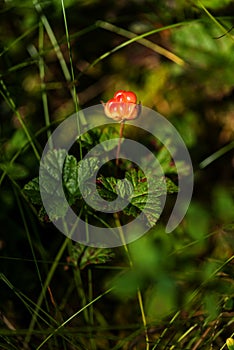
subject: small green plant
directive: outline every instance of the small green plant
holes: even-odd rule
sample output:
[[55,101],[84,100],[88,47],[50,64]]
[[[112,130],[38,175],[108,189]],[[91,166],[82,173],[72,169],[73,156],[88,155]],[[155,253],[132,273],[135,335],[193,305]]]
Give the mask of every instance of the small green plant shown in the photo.
[[[137,217],[141,211],[145,206],[147,197],[151,196],[151,206],[147,207],[144,212],[149,227],[154,226],[159,218],[160,208],[160,196],[164,195],[163,186],[165,182],[170,193],[177,193],[177,187],[169,177],[160,178],[152,167],[151,175],[155,182],[155,185],[148,194],[148,184],[144,173],[133,164],[126,161],[121,162],[121,173],[128,182],[124,182],[117,177],[107,176],[100,172],[98,177],[94,179],[93,174],[97,169],[99,162],[99,157],[94,157],[88,158],[80,164],[73,155],[67,155],[65,161],[63,168],[63,183],[66,193],[68,202],[78,213],[83,209],[83,215],[90,216],[90,221],[95,215],[95,211],[88,207],[85,201],[85,196],[89,196],[94,204],[98,205],[99,198],[95,194],[94,187],[97,187],[99,195],[104,199],[111,202],[119,195],[122,200],[127,199],[131,202],[122,212],[128,216]],[[66,150],[55,150],[48,153],[47,158],[51,163],[51,167],[48,172],[41,190],[46,192],[49,198],[53,194],[57,186],[55,177],[57,168],[61,166],[59,163],[60,156],[65,154]],[[37,208],[39,217],[43,222],[48,222],[48,216],[44,210],[40,195],[39,178],[35,178],[25,185],[24,192],[29,202]],[[57,206],[53,206],[49,214],[52,219],[59,219],[65,215],[63,208],[58,201]],[[113,163],[109,163],[109,167],[103,169],[108,175],[117,169]],[[85,187],[82,186],[85,181]]]

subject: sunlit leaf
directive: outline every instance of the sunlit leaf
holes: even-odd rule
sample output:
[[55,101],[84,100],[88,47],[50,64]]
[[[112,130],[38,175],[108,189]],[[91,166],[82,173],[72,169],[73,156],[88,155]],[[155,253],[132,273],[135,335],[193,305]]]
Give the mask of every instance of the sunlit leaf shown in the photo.
[[133,191],[130,197],[131,203],[128,207],[123,210],[125,214],[137,216],[137,211],[143,211],[146,218],[148,222],[149,226],[153,226],[157,221],[161,213],[161,202],[160,197],[164,195],[165,178],[156,177],[149,187],[145,176],[142,171],[134,169],[126,173],[126,179],[132,183],[133,187]]
[[[120,180],[113,177],[105,178],[103,176],[98,178],[98,184],[99,194],[108,201],[113,201],[118,195],[123,200],[128,200],[129,204],[124,209],[122,213],[136,217],[143,211],[149,226],[153,226],[159,218],[161,211],[161,202],[160,197],[165,194],[165,178],[155,177],[155,181],[152,181],[149,189],[148,187],[148,183],[144,173],[140,170],[133,169],[125,173],[125,180]],[[176,186],[169,181],[168,186],[171,192],[176,191]]]
[[44,203],[46,200],[48,214],[51,220],[56,219],[63,217],[66,213],[68,206],[67,202],[64,199],[64,193],[62,185],[62,178],[64,161],[67,153],[66,150],[61,149],[59,150],[52,150],[48,152],[41,163],[40,168],[40,189],[43,194]]
[[41,197],[40,193],[39,182],[39,178],[36,178],[32,180],[25,185],[23,190],[26,195],[32,204],[38,205],[42,205]]
[[210,9],[216,10],[214,9],[219,9],[223,8],[232,2],[232,0],[222,0],[224,1],[216,0],[202,0],[202,4],[206,7]]

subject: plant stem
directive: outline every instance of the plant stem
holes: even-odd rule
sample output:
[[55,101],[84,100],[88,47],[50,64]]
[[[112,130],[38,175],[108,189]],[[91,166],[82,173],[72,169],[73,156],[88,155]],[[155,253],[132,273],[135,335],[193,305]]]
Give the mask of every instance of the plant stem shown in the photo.
[[[147,325],[145,313],[143,304],[143,300],[141,292],[138,286],[137,291],[137,296],[140,309],[141,313],[142,322],[144,327],[145,333],[146,346],[146,350],[149,350],[149,338],[147,330]],[[120,236],[126,255],[128,259],[130,268],[133,268],[133,264],[128,247],[126,243],[124,235],[120,221],[118,212],[114,214],[116,225],[118,228]],[[122,121],[120,126],[119,139],[118,145],[116,153],[116,166],[120,165],[119,164],[119,156],[120,152],[121,142],[123,136],[124,126],[124,121]]]
[[119,156],[121,144],[122,137],[123,135],[124,125],[124,121],[122,121],[120,125],[119,141],[118,144],[116,154],[116,166],[120,165],[119,164]]
[[[144,308],[142,295],[141,291],[139,287],[137,287],[137,296],[140,310],[141,314],[142,321],[145,333],[146,346],[146,350],[149,350],[149,337],[147,329],[146,315],[145,314]],[[120,221],[118,213],[116,213],[114,214],[115,218],[115,222],[117,227],[118,227],[120,236],[126,255],[128,259],[130,268],[133,268],[133,262],[125,240],[124,234]]]

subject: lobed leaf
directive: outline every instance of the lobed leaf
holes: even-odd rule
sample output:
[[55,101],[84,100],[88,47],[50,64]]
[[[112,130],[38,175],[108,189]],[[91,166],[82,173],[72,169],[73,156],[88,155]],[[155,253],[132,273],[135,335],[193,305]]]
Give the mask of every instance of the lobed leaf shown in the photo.
[[68,204],[64,199],[64,192],[61,183],[63,179],[63,171],[64,161],[66,157],[67,153],[63,148],[58,150],[50,150],[46,155],[41,163],[40,170],[40,190],[43,194],[43,199],[47,204],[47,211],[50,219],[55,220],[64,216],[67,212]]
[[98,187],[99,193],[106,201],[113,201],[118,196],[124,200],[128,199],[129,204],[124,208],[123,213],[127,215],[137,217],[142,211],[150,227],[153,226],[159,218],[161,211],[161,196],[165,195],[165,184],[169,189],[171,193],[177,191],[177,188],[171,180],[167,180],[163,177],[158,177],[154,176],[153,181],[150,182],[150,188],[144,173],[140,170],[132,169],[130,171],[126,172],[124,181],[111,177],[105,178],[102,176],[98,178]]

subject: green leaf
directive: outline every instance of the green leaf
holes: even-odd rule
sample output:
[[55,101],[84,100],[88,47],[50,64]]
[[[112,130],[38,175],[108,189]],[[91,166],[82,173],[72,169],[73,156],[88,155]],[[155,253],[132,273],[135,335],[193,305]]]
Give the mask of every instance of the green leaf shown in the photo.
[[178,192],[178,188],[177,185],[175,185],[171,179],[167,178],[166,179],[167,193],[170,194],[176,193]]
[[[49,208],[49,216],[51,220],[63,217],[66,213],[68,206],[67,201],[64,200],[64,192],[61,186],[61,180],[68,193],[68,203],[73,203],[78,193],[79,196],[81,190],[84,197],[90,194],[92,190],[93,183],[92,179],[95,173],[98,169],[99,159],[95,157],[92,157],[84,159],[77,164],[75,157],[67,154],[66,150],[61,149],[57,150],[49,151],[45,157],[41,166],[41,170],[40,185],[44,195],[44,199],[45,199]],[[50,201],[52,197],[54,200]]]
[[[167,148],[167,145],[165,145],[161,147],[157,153],[157,160],[160,164],[165,175],[166,174],[176,174],[177,172],[176,168],[173,162],[170,154]],[[166,143],[167,143],[169,146],[170,142],[168,139]]]
[[44,203],[46,200],[47,206],[47,211],[49,216],[51,220],[55,220],[62,217],[66,214],[68,207],[68,203],[64,199],[64,193],[63,188],[61,184],[63,177],[63,166],[64,162],[67,152],[63,148],[58,150],[50,150],[46,155],[41,163],[40,170],[40,189],[43,194]]
[[143,211],[149,225],[151,228],[157,221],[161,213],[161,202],[160,197],[165,194],[164,190],[165,184],[165,178],[161,177],[161,178],[154,176],[151,180],[150,187],[148,186],[148,182],[145,176],[141,170],[132,169],[130,172],[126,173],[126,178],[132,183],[133,187],[133,191],[131,197],[131,205],[124,209],[124,214],[136,216],[139,211]]
[[[33,204],[39,205],[43,206],[40,194],[40,189],[43,196],[43,201],[46,202],[46,208],[49,218],[47,218],[46,212],[43,207],[40,209],[39,218],[44,221],[51,220],[55,220],[62,217],[66,214],[68,207],[68,203],[71,205],[76,201],[78,196],[80,196],[80,188],[82,188],[82,194],[84,197],[90,194],[93,190],[94,183],[93,178],[99,167],[99,159],[94,157],[88,158],[83,160],[78,163],[75,157],[67,154],[66,150],[61,149],[59,150],[52,150],[48,152],[41,163],[40,172],[40,188],[39,187],[39,180],[38,178],[31,181],[23,188],[26,195]],[[65,188],[68,200],[65,200],[64,195],[64,190]]]
[[64,164],[63,173],[63,183],[66,189],[68,190],[69,194],[74,195],[79,189],[78,178],[78,174],[77,161],[75,157],[71,155],[68,155],[65,160]]
[[[231,55],[233,43],[232,40],[214,40],[214,38],[224,34],[223,30],[215,23],[209,22],[209,26],[203,23],[194,21],[194,22],[187,26],[182,27],[174,32],[171,39],[175,42],[177,53],[191,63],[198,66],[202,71],[201,82],[205,77],[205,79],[209,78],[209,83],[213,83],[217,86],[219,86],[219,77],[222,85],[225,80],[225,85],[229,83],[233,84],[233,78],[230,73],[230,70],[233,65],[233,57]],[[230,22],[224,22],[227,29],[232,27]],[[221,64],[223,68],[220,74],[217,69]],[[218,0],[215,1],[218,3],[223,3]],[[206,67],[213,67],[210,70]],[[196,73],[199,74],[199,69]],[[214,71],[217,73],[214,76]]]
[[22,179],[28,176],[28,171],[25,166],[16,163],[4,162],[5,163],[0,163],[0,169],[1,169],[5,172],[6,172],[9,177],[13,179]]
[[7,144],[7,150],[8,154],[12,154],[17,151],[22,149],[27,144],[28,140],[25,133],[23,129],[17,129],[9,140]]
[[131,184],[127,179],[123,179],[123,180],[118,179],[116,183],[116,191],[119,196],[123,198],[130,198],[131,194],[132,194],[133,188]]
[[[99,193],[106,201],[113,201],[118,196],[124,200],[128,200],[129,204],[124,208],[123,213],[127,215],[136,217],[143,211],[144,214],[149,226],[153,226],[159,218],[161,211],[161,202],[160,197],[165,194],[165,178],[161,177],[161,178],[154,176],[152,181],[150,183],[150,188],[148,188],[148,183],[144,174],[141,170],[131,169],[130,171],[126,172],[125,179],[121,180],[111,177],[105,178],[102,176],[98,178],[98,187]],[[176,186],[172,187],[172,182],[167,182],[172,192],[176,190]]]
[[[113,126],[107,126],[102,129],[103,128],[93,128],[93,129],[88,131],[88,132],[81,135],[80,140],[82,144],[82,146],[89,150],[90,149],[94,147],[95,145],[102,144],[103,150],[104,151],[109,151],[117,147],[119,140],[115,140],[120,138],[119,137],[119,129]],[[102,143],[109,140],[108,144],[104,144]],[[121,142],[123,142],[125,138],[122,138]]]
[[40,184],[43,188],[44,191],[49,194],[53,194],[57,187],[58,183],[61,179],[61,176],[63,172],[63,167],[65,158],[67,153],[66,150],[61,149],[59,150],[52,150],[48,152],[44,158],[42,163],[41,164],[41,173],[42,171],[41,180],[41,184]]
[[74,245],[73,245],[71,253],[71,260],[76,267],[78,266],[80,269],[84,269],[87,266],[93,264],[103,264],[110,261],[114,256],[114,254],[111,249],[107,248],[100,248],[88,247],[78,243]]
[[80,190],[85,198],[86,196],[90,195],[93,189],[93,178],[96,172],[99,168],[99,159],[96,157],[92,157],[84,159],[78,163],[78,183]]
[[25,194],[32,204],[37,205],[42,205],[41,197],[40,193],[39,184],[39,177],[35,178],[29,182],[24,186],[23,190]]
[[[107,144],[102,144],[103,148],[105,151],[109,151],[113,149],[118,146],[119,138],[119,130],[116,129],[116,127],[110,126],[106,127],[102,130],[102,132],[99,141],[101,143],[108,140],[110,142]],[[124,140],[124,139],[123,137],[121,140],[121,144]]]
[[81,135],[79,139],[81,142],[82,147],[83,147],[89,150],[99,143],[99,139],[101,135],[101,129],[99,128],[93,128],[93,129]]
[[205,7],[215,10],[219,9],[224,8],[233,1],[231,0],[222,0],[224,1],[216,0],[202,0],[202,3]]
[[[95,205],[98,206],[100,205],[100,197],[102,197],[106,202],[105,209],[108,209],[108,202],[112,202],[113,201],[118,197],[119,193],[120,191],[121,193],[119,200],[120,198],[120,200],[116,207],[114,203],[110,203],[110,208],[114,211],[118,211],[119,206],[124,207],[126,200],[124,185],[125,184],[121,184],[122,181],[113,177],[108,177],[100,176],[97,180],[97,190],[94,194],[93,192],[92,201],[97,204]],[[124,203],[121,203],[121,197],[122,198],[122,202]],[[103,206],[103,202],[101,205]]]
[[[185,176],[189,174],[191,170],[189,165],[185,163],[187,162],[177,160],[176,165],[175,164],[173,160],[172,156],[168,150],[168,147],[170,147],[171,153],[176,152],[176,151],[175,147],[174,147],[171,139],[166,139],[165,144],[158,149],[156,155],[157,162],[154,162],[149,164],[149,160],[146,158],[142,160],[142,168],[146,167],[150,173],[154,176],[159,176],[163,173],[166,176],[171,175],[175,175],[180,174]],[[160,165],[161,169],[159,167]]]
[[97,180],[98,187],[97,187],[102,198],[103,198],[108,201],[113,201],[117,196],[116,187],[117,181],[118,180],[113,177],[105,177],[101,175]]

